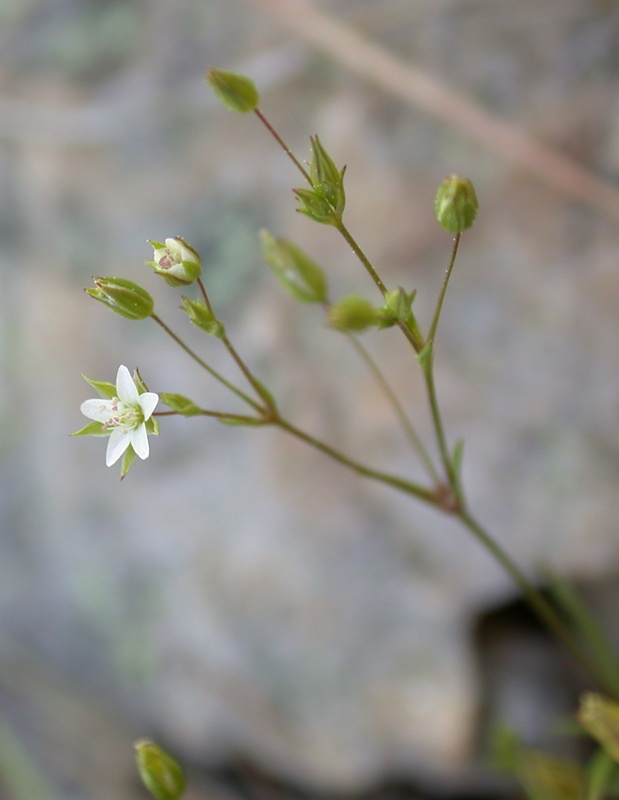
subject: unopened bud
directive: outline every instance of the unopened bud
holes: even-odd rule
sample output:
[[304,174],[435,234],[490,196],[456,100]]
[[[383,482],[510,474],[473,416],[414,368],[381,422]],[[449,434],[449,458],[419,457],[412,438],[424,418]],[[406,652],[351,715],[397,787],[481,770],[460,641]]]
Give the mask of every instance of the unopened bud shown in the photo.
[[297,300],[313,303],[325,303],[327,299],[327,282],[323,269],[291,241],[274,237],[270,232],[263,230],[260,235],[263,256],[267,264],[286,291]]
[[201,274],[201,260],[198,252],[180,236],[167,238],[164,243],[153,240],[148,240],[154,250],[153,261],[144,262],[149,266],[171,286],[180,286],[189,285],[199,278]]
[[141,287],[126,279],[114,277],[97,277],[93,279],[96,289],[85,289],[86,293],[95,299],[101,302],[116,313],[130,320],[142,320],[152,315],[154,308],[154,302],[150,294]]
[[471,227],[475,220],[478,209],[478,203],[475,191],[471,181],[456,175],[449,175],[438,188],[435,201],[435,213],[438,221],[443,228],[451,233],[458,234]]
[[156,800],[180,800],[185,793],[185,779],[183,771],[179,764],[160,747],[151,741],[141,740],[135,743],[137,768],[141,779],[145,786]]
[[380,310],[373,307],[369,301],[359,296],[352,295],[343,298],[336,304],[330,308],[328,316],[329,322],[333,327],[343,331],[356,332],[360,332],[376,324],[380,318]]
[[294,190],[297,197],[301,204],[298,210],[318,222],[325,224],[337,225],[341,222],[346,200],[343,180],[346,168],[339,170],[317,136],[311,137],[312,157],[310,164],[310,180],[312,188],[308,189],[303,188]]
[[206,74],[206,79],[221,102],[231,110],[243,113],[254,111],[257,107],[259,100],[259,96],[255,85],[251,79],[235,73],[211,67]]

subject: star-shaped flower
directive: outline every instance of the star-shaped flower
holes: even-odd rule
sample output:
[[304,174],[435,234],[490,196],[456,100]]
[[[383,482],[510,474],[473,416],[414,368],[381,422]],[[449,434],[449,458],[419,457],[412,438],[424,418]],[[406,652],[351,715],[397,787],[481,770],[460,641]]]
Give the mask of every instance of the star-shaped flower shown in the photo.
[[118,369],[115,386],[109,383],[86,379],[99,393],[102,397],[87,400],[81,404],[80,410],[88,418],[94,421],[75,435],[109,435],[106,457],[106,466],[113,466],[124,454],[122,475],[126,474],[135,455],[144,460],[149,456],[148,433],[158,434],[158,424],[152,415],[159,401],[157,393],[145,391],[145,387],[139,385],[140,381],[139,376],[134,380],[126,367],[122,365]]

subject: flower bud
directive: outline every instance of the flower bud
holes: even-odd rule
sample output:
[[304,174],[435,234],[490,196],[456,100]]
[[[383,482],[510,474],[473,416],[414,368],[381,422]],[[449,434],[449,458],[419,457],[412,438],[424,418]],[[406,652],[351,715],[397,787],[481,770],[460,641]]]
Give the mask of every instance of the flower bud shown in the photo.
[[458,234],[471,227],[475,220],[478,209],[478,203],[474,187],[470,180],[462,178],[456,175],[449,175],[438,188],[435,201],[435,213],[438,221],[443,228],[451,233]]
[[156,800],[180,800],[185,793],[185,779],[183,771],[179,764],[157,745],[151,741],[141,740],[135,743],[137,768],[141,779],[145,786]]
[[330,308],[328,316],[329,322],[333,327],[343,331],[356,332],[360,332],[370,327],[378,322],[380,318],[380,310],[373,307],[369,301],[359,296],[352,295],[343,298],[336,304]]
[[317,136],[311,137],[312,157],[310,164],[310,175],[311,189],[295,189],[295,194],[302,204],[298,210],[318,222],[325,224],[337,225],[340,221],[344,211],[346,198],[343,182],[346,167],[339,170]]
[[148,240],[154,250],[154,260],[145,262],[149,266],[171,286],[189,285],[199,278],[201,274],[201,260],[199,254],[180,235],[172,238],[167,238],[164,243],[153,240]]
[[150,294],[136,284],[126,279],[114,277],[97,277],[93,279],[96,289],[85,289],[86,293],[95,299],[103,303],[113,311],[130,320],[142,320],[152,315],[154,308],[154,302]]
[[257,108],[259,97],[256,87],[252,80],[244,76],[231,72],[211,67],[206,74],[206,79],[221,102],[231,110],[243,113],[253,111]]
[[327,299],[327,282],[324,272],[320,266],[291,241],[274,237],[270,232],[263,230],[260,235],[263,256],[267,264],[286,291],[293,297],[298,300],[311,303],[325,303]]
[[213,313],[202,300],[192,300],[182,296],[183,305],[182,307],[192,323],[205,332],[220,339],[224,337],[225,331],[223,324],[215,318]]

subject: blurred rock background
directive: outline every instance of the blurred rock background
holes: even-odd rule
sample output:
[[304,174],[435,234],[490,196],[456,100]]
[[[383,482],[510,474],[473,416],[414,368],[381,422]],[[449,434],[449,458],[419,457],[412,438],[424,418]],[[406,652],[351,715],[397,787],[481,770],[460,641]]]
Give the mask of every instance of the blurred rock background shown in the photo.
[[[410,798],[412,789],[372,789],[394,778],[417,785],[416,796],[482,797],[495,789],[481,766],[491,723],[506,720],[533,743],[545,743],[552,721],[571,710],[579,679],[521,615],[496,611],[519,601],[510,582],[458,526],[385,488],[370,485],[274,431],[226,428],[206,420],[165,420],[148,462],[136,464],[123,484],[105,465],[102,441],[67,436],[83,424],[78,405],[91,393],[79,374],[112,380],[120,362],[140,370],[153,391],[178,391],[214,408],[230,403],[155,326],[119,319],[81,294],[93,275],[118,274],[142,283],[155,297],[160,314],[230,378],[236,375],[216,341],[203,341],[177,312],[178,294],[157,283],[142,262],[152,255],[145,239],[181,234],[203,254],[211,296],[235,344],[300,425],[379,468],[420,476],[383,396],[343,338],[325,329],[321,316],[284,297],[261,262],[256,239],[260,227],[293,238],[328,269],[333,296],[374,289],[337,235],[295,214],[291,190],[299,177],[255,119],[232,115],[214,101],[201,76],[210,63],[251,74],[262,91],[261,106],[298,155],[307,156],[309,134],[318,133],[338,162],[347,164],[348,223],[390,286],[416,287],[418,316],[427,325],[450,252],[450,239],[433,220],[433,192],[446,173],[459,172],[473,178],[481,202],[480,220],[463,241],[438,341],[437,378],[450,438],[466,438],[465,481],[473,509],[526,569],[546,562],[579,583],[612,633],[617,606],[619,434],[618,204],[579,201],[403,97],[387,93],[281,23],[260,0],[5,0],[0,11],[0,198],[2,479],[0,490],[0,787],[9,800],[138,797],[130,746],[137,736],[155,736],[196,769],[191,797],[365,796]],[[609,0],[325,0],[315,7],[502,120],[570,158],[612,185],[619,177],[619,5]],[[424,393],[406,348],[393,331],[366,340],[427,434]]]

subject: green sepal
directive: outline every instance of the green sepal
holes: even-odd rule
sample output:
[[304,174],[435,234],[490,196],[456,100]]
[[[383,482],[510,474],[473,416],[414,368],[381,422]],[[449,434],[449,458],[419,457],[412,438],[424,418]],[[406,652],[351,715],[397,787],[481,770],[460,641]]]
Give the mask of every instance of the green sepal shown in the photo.
[[76,432],[72,433],[71,436],[98,436],[109,435],[109,430],[104,430],[102,422],[93,421],[81,429]]
[[121,464],[120,479],[122,480],[127,474],[136,457],[136,454],[131,445],[125,451],[122,458]]
[[327,281],[323,269],[300,248],[291,241],[275,237],[268,230],[261,230],[260,239],[263,258],[277,279],[283,287],[293,298],[303,302],[314,303],[327,303]]
[[312,152],[312,159],[310,165],[310,176],[312,186],[316,193],[327,201],[335,215],[341,220],[345,205],[345,194],[343,182],[346,166],[340,171],[320,141],[318,136],[310,137]]
[[255,110],[259,102],[259,94],[253,81],[249,78],[232,72],[211,67],[204,76],[220,101],[231,110],[243,113],[247,113]]
[[191,323],[206,333],[220,339],[224,338],[225,334],[225,329],[223,323],[216,318],[213,313],[201,299],[193,300],[183,296],[182,298],[183,304],[182,308],[188,316]]
[[426,343],[418,354],[417,357],[418,362],[424,371],[426,371],[431,367],[433,356],[433,343],[431,340]]
[[400,287],[395,290],[387,292],[385,296],[385,304],[381,312],[381,320],[378,326],[380,328],[386,328],[391,327],[398,323],[407,323],[414,318],[412,310],[412,304],[416,295],[416,289],[409,293]]
[[155,417],[151,416],[145,423],[147,433],[153,435],[157,436],[160,434],[160,430],[159,421]]
[[160,401],[173,410],[186,417],[194,416],[201,414],[202,410],[192,401],[186,397],[180,394],[170,393],[160,393],[159,395]]
[[300,188],[292,190],[301,204],[297,211],[304,214],[318,223],[336,226],[341,222],[341,217],[336,214],[329,200],[318,191],[313,189]]
[[112,399],[116,397],[117,391],[116,386],[109,382],[94,380],[82,374],[82,376],[86,382],[88,382],[91,387],[95,389],[99,396],[104,399]]

